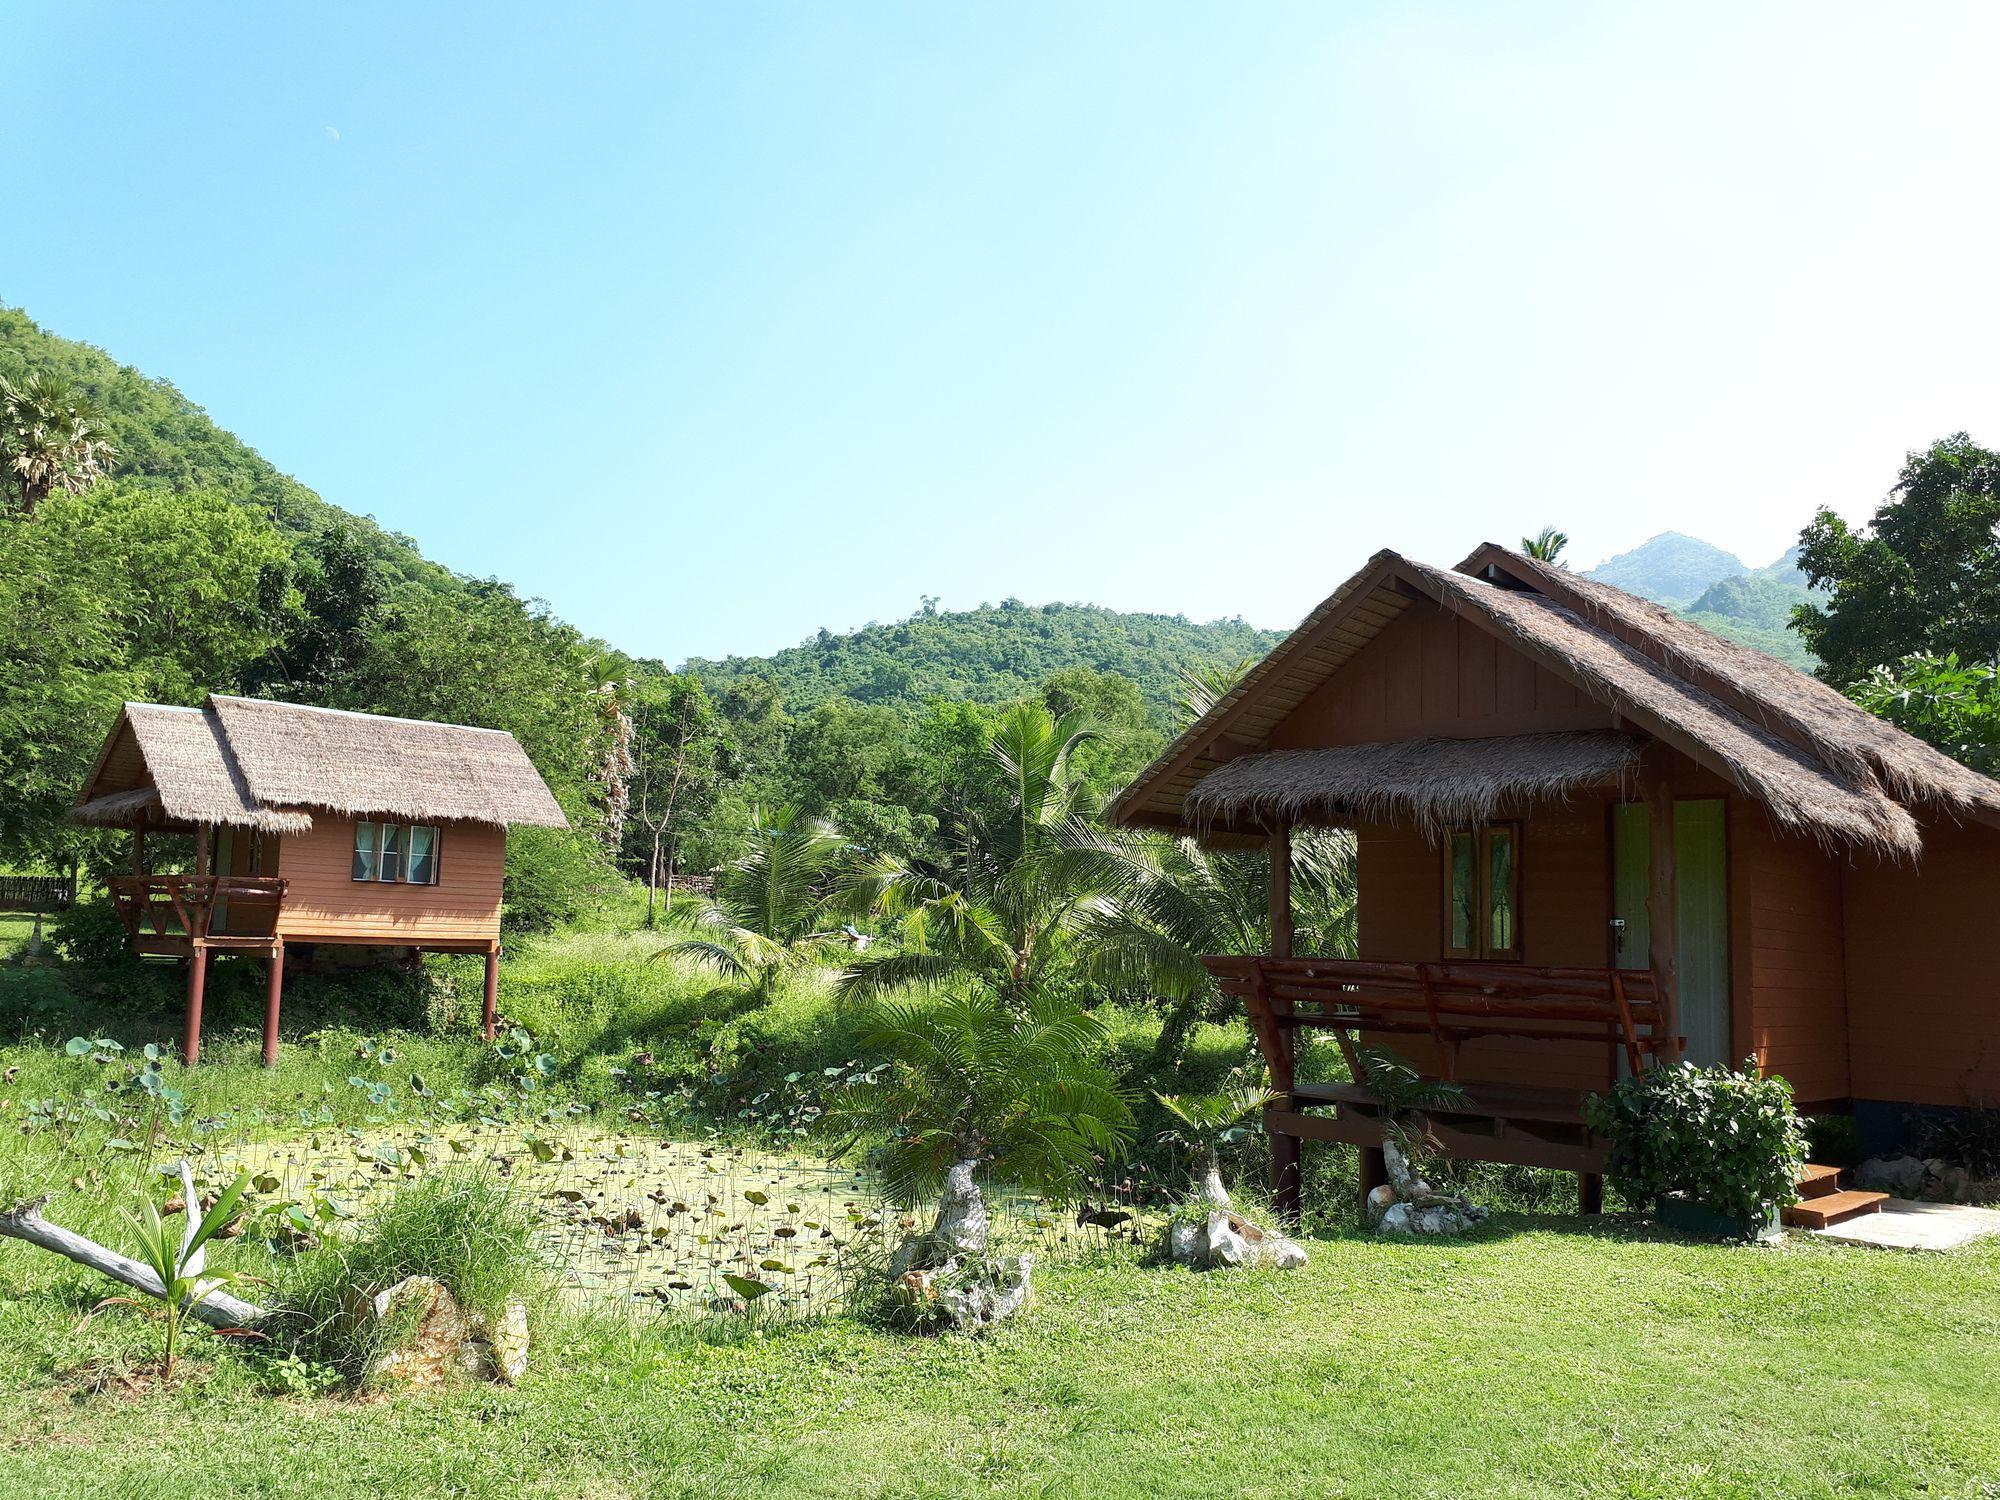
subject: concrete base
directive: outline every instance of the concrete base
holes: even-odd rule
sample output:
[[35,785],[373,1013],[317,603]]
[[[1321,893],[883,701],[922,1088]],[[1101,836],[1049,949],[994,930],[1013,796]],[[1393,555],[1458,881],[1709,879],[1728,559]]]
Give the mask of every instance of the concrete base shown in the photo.
[[1960,1205],[1933,1203],[1891,1198],[1876,1211],[1809,1233],[1835,1242],[1893,1249],[1940,1251],[1952,1249],[1978,1238],[2000,1232],[2000,1210]]

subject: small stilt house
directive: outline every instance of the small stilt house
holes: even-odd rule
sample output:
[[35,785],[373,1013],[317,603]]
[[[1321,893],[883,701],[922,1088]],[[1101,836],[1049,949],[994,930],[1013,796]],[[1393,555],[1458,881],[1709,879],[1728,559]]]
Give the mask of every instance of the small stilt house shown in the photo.
[[[286,952],[303,944],[363,945],[486,955],[485,1027],[493,1033],[506,828],[511,824],[566,827],[564,815],[517,741],[502,731],[215,695],[200,709],[128,702],[117,717],[71,817],[80,824],[132,830],[132,873],[109,881],[114,904],[138,954],[178,957],[187,964],[186,1060],[198,1059],[205,978],[211,957],[241,953],[265,959],[268,976],[263,1058],[275,1061]],[[192,873],[154,874],[148,856],[148,834],[192,834]]]
[[[1293,1205],[1302,1138],[1361,1145],[1364,1187],[1379,1179],[1382,1123],[1366,1084],[1298,1078],[1294,1040],[1302,1027],[1330,1030],[1353,1065],[1360,1045],[1385,1045],[1466,1091],[1462,1107],[1436,1115],[1438,1139],[1453,1155],[1577,1171],[1585,1204],[1594,1207],[1606,1146],[1583,1126],[1581,1097],[1659,1059],[1758,1064],[1787,1078],[1806,1112],[1854,1112],[1865,1142],[1879,1149],[1918,1111],[2000,1104],[2000,786],[1869,714],[1817,680],[1622,591],[1489,544],[1451,570],[1380,552],[1122,792],[1111,810],[1116,823],[1271,849],[1271,951],[1211,957],[1208,967],[1246,1008],[1280,1097],[1268,1112],[1277,1196]],[[1351,828],[1357,843],[1358,956],[1342,960],[1294,955],[1289,888],[1291,831],[1304,826]]]

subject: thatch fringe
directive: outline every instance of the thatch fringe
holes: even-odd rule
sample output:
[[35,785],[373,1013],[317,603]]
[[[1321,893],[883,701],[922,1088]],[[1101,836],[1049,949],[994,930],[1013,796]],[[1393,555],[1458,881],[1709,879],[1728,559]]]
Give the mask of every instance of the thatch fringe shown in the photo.
[[1609,730],[1471,739],[1423,738],[1348,746],[1263,752],[1235,759],[1204,778],[1184,800],[1184,814],[1199,830],[1225,824],[1342,826],[1356,822],[1413,823],[1430,839],[1489,819],[1504,807],[1564,797],[1571,790],[1615,784],[1636,764],[1645,743],[1641,737]]
[[215,816],[191,821],[176,819],[167,812],[157,787],[143,787],[103,795],[72,809],[69,820],[84,826],[159,829],[205,822],[247,828],[267,834],[301,834],[312,830],[312,817],[306,812],[255,808],[245,811],[233,808],[220,808]]
[[1830,843],[1857,845],[1890,855],[1915,857],[1922,843],[1914,816],[1892,798],[1870,770],[1849,779],[1806,750],[1757,725],[1626,642],[1594,628],[1574,612],[1540,594],[1502,588],[1453,572],[1408,562],[1404,564],[1452,605],[1468,607],[1485,617],[1505,637],[1557,658],[1568,670],[1595,687],[1615,711],[1644,723],[1660,723],[1722,767],[1735,786],[1764,804],[1780,824]]

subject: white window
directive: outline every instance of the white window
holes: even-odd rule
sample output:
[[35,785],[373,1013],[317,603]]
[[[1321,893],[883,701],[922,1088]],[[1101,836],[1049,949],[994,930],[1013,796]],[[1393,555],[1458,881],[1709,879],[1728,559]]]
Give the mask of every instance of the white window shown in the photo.
[[408,830],[406,879],[408,883],[424,885],[436,884],[439,878],[438,861],[438,830],[431,826],[411,826]]
[[352,879],[357,882],[402,883],[430,885],[439,883],[441,866],[441,833],[435,825],[404,825],[362,820],[356,822]]
[[378,879],[383,882],[397,882],[403,879],[404,830],[403,825],[381,824],[380,859]]
[[355,825],[355,838],[352,877],[353,881],[374,881],[377,877],[377,856],[379,825],[369,821],[357,821]]

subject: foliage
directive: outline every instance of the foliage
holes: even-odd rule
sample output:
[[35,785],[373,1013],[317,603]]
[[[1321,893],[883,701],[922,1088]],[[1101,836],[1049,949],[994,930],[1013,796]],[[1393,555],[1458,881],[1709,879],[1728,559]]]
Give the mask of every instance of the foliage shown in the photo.
[[1796,628],[1823,663],[1821,675],[1836,687],[1848,688],[1879,666],[1900,661],[1913,653],[1956,654],[1964,661],[1989,661],[2000,655],[2000,458],[1959,433],[1909,455],[1896,485],[1862,531],[1853,530],[1834,512],[1822,509],[1804,531],[1799,565],[1814,583],[1832,589],[1824,605],[1803,605],[1795,613]]
[[280,1284],[281,1304],[303,1329],[297,1347],[352,1378],[360,1375],[384,1330],[356,1324],[350,1315],[355,1295],[372,1296],[411,1276],[430,1276],[443,1284],[462,1308],[474,1314],[495,1318],[513,1301],[537,1309],[548,1291],[550,1275],[533,1247],[534,1213],[524,1194],[482,1166],[442,1166],[401,1184],[351,1240],[333,1236],[318,1248],[299,1255]]
[[1255,1128],[1245,1123],[1278,1097],[1269,1090],[1241,1085],[1228,1091],[1201,1095],[1173,1095],[1155,1092],[1155,1099],[1175,1124],[1162,1138],[1164,1143],[1174,1144],[1190,1154],[1205,1173],[1218,1173],[1221,1147],[1246,1139]]
[[[182,1225],[171,1224],[148,1197],[137,1214],[128,1216],[138,1238],[138,1259],[154,1273],[163,1288],[160,1312],[164,1330],[162,1379],[171,1382],[178,1341],[190,1308],[237,1279],[236,1274],[207,1267],[207,1246],[231,1221],[249,1186],[249,1173],[239,1173],[203,1212],[189,1165],[184,1159],[178,1167],[182,1191]],[[106,1302],[131,1303],[131,1298],[112,1298]]]
[[580,919],[609,896],[616,878],[600,845],[586,835],[573,830],[520,826],[508,830],[503,883],[503,927],[517,933],[546,932]]
[[82,493],[103,476],[116,450],[105,435],[105,416],[97,404],[60,373],[39,370],[16,382],[0,374],[0,470],[17,488],[20,513],[31,517],[41,502],[54,492]]
[[1413,1168],[1419,1170],[1436,1151],[1435,1142],[1424,1111],[1447,1109],[1464,1104],[1466,1091],[1455,1083],[1426,1079],[1412,1064],[1391,1049],[1379,1046],[1359,1047],[1356,1055],[1364,1083],[1380,1105],[1387,1133]]
[[1593,1129],[1611,1140],[1607,1178],[1630,1202],[1647,1203],[1678,1192],[1724,1215],[1747,1222],[1761,1222],[1774,1208],[1795,1201],[1797,1177],[1806,1160],[1806,1127],[1793,1108],[1790,1084],[1781,1077],[1759,1078],[1754,1057],[1738,1071],[1681,1064],[1656,1066],[1622,1081],[1608,1094],[1586,1100],[1586,1117]]
[[1976,770],[1990,775],[2000,770],[2000,666],[1992,662],[1962,664],[1956,654],[1921,652],[1877,668],[1847,690],[1857,703]]
[[625,709],[632,727],[629,751],[633,765],[628,777],[630,817],[624,840],[627,861],[642,872],[648,891],[647,922],[653,923],[656,893],[664,886],[670,896],[690,827],[697,828],[714,815],[730,748],[726,725],[698,677],[687,674],[637,678],[627,692]]
[[663,952],[702,964],[746,985],[760,999],[768,999],[773,981],[784,968],[825,952],[839,937],[818,927],[831,895],[831,876],[847,855],[847,841],[833,825],[788,807],[768,813],[753,810],[748,850],[718,875],[714,900],[681,900],[670,912],[669,929],[684,934]]
[[888,1136],[879,1163],[888,1192],[900,1201],[914,1202],[934,1192],[953,1163],[969,1160],[986,1164],[997,1177],[1060,1201],[1073,1200],[1094,1164],[1121,1154],[1131,1139],[1132,1117],[1128,1099],[1094,1055],[1105,1039],[1099,1022],[1066,1000],[1040,993],[1013,1005],[991,993],[932,1000],[884,1004],[864,1046],[888,1059],[890,1070],[876,1081],[852,1085],[838,1098],[830,1121],[836,1130]]
[[1939,1158],[1965,1168],[1974,1179],[2000,1179],[2000,1108],[1987,1106],[1923,1111],[1912,1121],[1917,1153],[1924,1158]]
[[939,697],[998,705],[1036,693],[1048,678],[1071,667],[1086,666],[1132,680],[1144,702],[1165,708],[1178,673],[1190,663],[1225,662],[1263,653],[1278,641],[1277,633],[1256,630],[1239,619],[1197,625],[1184,617],[1126,613],[1064,603],[1035,607],[1011,600],[958,613],[925,609],[891,625],[872,624],[845,636],[823,630],[815,639],[767,658],[693,659],[685,667],[721,690],[745,678],[762,679],[796,710],[808,711],[833,698],[913,709]]
[[1570,540],[1568,534],[1554,527],[1544,527],[1535,536],[1521,538],[1521,550],[1524,555],[1532,559],[1550,564],[1558,563]]

